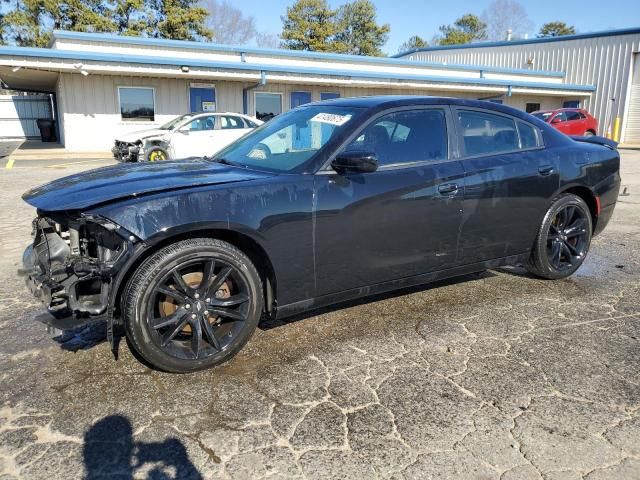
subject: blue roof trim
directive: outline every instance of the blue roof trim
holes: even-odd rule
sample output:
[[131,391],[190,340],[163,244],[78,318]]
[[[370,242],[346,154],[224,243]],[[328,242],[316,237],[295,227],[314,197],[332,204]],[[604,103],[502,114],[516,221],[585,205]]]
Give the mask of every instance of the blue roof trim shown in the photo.
[[99,33],[73,32],[55,30],[52,39],[56,38],[86,41],[101,41],[133,45],[164,46],[168,48],[184,48],[232,53],[247,53],[259,55],[274,55],[295,58],[304,58],[326,60],[349,61],[355,63],[373,63],[403,66],[418,66],[468,70],[477,70],[481,69],[487,72],[522,74],[553,77],[565,77],[565,72],[519,69],[474,65],[416,61],[400,59],[395,56],[389,57],[377,57],[330,53],[261,48],[225,45],[203,42],[133,37]]
[[410,80],[428,82],[453,83],[498,86],[508,86],[557,90],[583,91],[590,92],[595,90],[595,86],[558,83],[530,82],[514,80],[503,80],[480,78],[471,78],[425,75],[402,75],[377,72],[358,72],[348,73],[342,70],[292,66],[287,67],[274,65],[251,63],[206,61],[193,59],[183,59],[172,57],[163,57],[68,51],[43,48],[19,47],[0,47],[0,56],[5,55],[61,59],[136,64],[181,66],[186,65],[191,67],[214,68],[260,72],[285,73],[317,75],[363,79]]
[[458,45],[450,45],[419,48],[413,49],[393,55],[392,58],[400,58],[414,53],[447,50],[454,50],[472,48],[483,48],[522,45],[551,42],[576,40],[593,38],[634,34],[640,34],[640,27],[620,29],[588,33],[568,35],[555,37],[524,39],[508,41],[480,42]]

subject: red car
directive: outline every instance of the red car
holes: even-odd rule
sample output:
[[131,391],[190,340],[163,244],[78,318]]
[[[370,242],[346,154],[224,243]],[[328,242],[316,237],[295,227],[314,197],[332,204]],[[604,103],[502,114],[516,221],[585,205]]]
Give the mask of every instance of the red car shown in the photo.
[[533,112],[532,115],[536,116],[560,131],[568,135],[591,136],[596,135],[598,130],[598,122],[592,115],[585,110],[577,108],[560,108],[562,109],[539,111]]

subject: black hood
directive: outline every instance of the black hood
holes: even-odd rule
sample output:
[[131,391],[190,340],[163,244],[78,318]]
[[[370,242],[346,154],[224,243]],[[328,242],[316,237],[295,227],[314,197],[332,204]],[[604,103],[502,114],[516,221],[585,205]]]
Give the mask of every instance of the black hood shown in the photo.
[[65,177],[27,191],[22,198],[31,205],[43,211],[58,211],[83,209],[103,203],[144,194],[183,188],[231,183],[269,177],[271,174],[225,165],[198,158],[185,160],[148,163],[119,164]]

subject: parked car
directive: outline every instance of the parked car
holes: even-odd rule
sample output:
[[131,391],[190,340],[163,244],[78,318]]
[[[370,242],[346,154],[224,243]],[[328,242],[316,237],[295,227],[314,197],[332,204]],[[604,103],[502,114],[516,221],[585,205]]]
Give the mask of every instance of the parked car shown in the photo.
[[556,129],[567,135],[594,136],[598,133],[598,124],[597,119],[584,109],[572,108],[561,108],[563,109],[538,111],[531,113],[533,115],[549,124]]
[[34,223],[34,240],[23,256],[28,285],[58,321],[75,326],[105,314],[109,325],[123,328],[132,346],[147,362],[164,371],[185,372],[210,367],[231,358],[250,338],[262,315],[280,318],[343,301],[506,265],[525,265],[533,275],[556,280],[573,274],[584,262],[592,237],[605,229],[614,209],[620,183],[620,160],[613,141],[598,137],[570,139],[535,117],[506,106],[472,100],[409,96],[338,99],[302,106],[281,115],[225,148],[213,158],[111,166],[63,178],[24,193],[23,199],[39,211]]
[[118,137],[112,150],[115,159],[122,162],[155,161],[185,158],[195,156],[211,156],[264,122],[245,115],[234,113],[189,113],[178,117],[157,128],[133,132]]

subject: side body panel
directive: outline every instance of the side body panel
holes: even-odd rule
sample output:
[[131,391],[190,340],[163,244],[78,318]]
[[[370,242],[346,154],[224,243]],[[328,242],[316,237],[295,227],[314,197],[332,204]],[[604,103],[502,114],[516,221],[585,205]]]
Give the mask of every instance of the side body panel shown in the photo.
[[[410,167],[382,170],[365,174],[339,174],[316,175],[316,224],[315,228],[316,250],[317,295],[324,295],[455,266],[459,226],[461,217],[464,174],[460,162],[455,160]],[[458,184],[459,188],[444,195],[437,190],[444,183]]]
[[275,271],[279,303],[291,303],[314,296],[313,252],[311,211],[313,190],[313,175],[280,175],[255,182],[251,181],[217,187],[208,186],[181,191],[172,191],[143,197],[93,209],[91,213],[103,216],[119,224],[144,241],[147,247],[179,234],[194,232],[205,232],[218,229],[235,231],[250,237],[267,252]]

